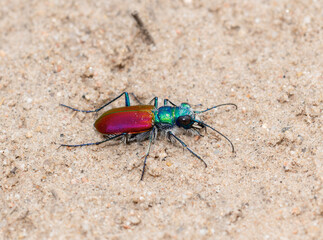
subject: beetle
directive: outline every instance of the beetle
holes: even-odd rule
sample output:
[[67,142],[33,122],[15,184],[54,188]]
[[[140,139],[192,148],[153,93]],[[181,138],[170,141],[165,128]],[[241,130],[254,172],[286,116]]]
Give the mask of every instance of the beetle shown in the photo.
[[142,105],[133,93],[132,96],[141,104],[132,106],[131,105],[128,91],[123,93],[102,106],[94,110],[81,110],[62,104],[59,105],[75,111],[87,113],[98,112],[110,104],[123,96],[125,97],[125,107],[114,108],[109,110],[104,113],[95,121],[94,126],[98,132],[99,132],[108,138],[102,141],[91,143],[79,144],[75,145],[63,144],[60,146],[69,147],[79,147],[93,145],[98,145],[114,139],[123,138],[125,142],[149,140],[148,148],[145,157],[140,180],[143,180],[147,160],[152,142],[157,138],[157,133],[161,132],[165,134],[168,140],[172,142],[177,141],[197,158],[204,163],[205,167],[207,167],[206,162],[197,154],[193,151],[175,134],[177,129],[191,130],[201,136],[199,129],[208,127],[226,139],[230,143],[233,153],[234,151],[234,147],[231,141],[223,134],[204,122],[198,119],[197,115],[222,106],[233,105],[237,110],[237,105],[232,103],[227,103],[214,106],[201,111],[194,111],[188,103],[183,103],[177,105],[167,99],[164,99],[164,106],[158,107],[158,97],[154,97],[149,103],[148,105]]

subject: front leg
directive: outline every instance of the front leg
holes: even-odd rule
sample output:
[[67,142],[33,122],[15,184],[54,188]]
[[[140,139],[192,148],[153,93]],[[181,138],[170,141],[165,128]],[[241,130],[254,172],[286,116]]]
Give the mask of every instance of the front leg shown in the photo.
[[168,131],[167,134],[168,139],[171,140],[171,138],[172,138],[176,140],[180,143],[181,143],[181,145],[189,151],[196,157],[204,163],[205,167],[207,167],[207,165],[205,161],[198,155],[187,146],[183,141],[170,131]]
[[172,102],[168,99],[164,99],[164,106],[168,106],[168,104],[169,102],[172,106],[177,107],[177,105]]

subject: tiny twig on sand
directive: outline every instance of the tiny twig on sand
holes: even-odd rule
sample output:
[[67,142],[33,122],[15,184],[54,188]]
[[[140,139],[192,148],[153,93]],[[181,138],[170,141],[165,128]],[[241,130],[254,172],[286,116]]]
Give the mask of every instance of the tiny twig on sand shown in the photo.
[[137,26],[139,29],[141,33],[144,37],[145,41],[150,45],[151,44],[155,45],[154,39],[153,39],[151,35],[147,29],[144,25],[144,24],[139,16],[138,12],[136,11],[135,11],[131,13],[132,18],[133,17],[137,24]]

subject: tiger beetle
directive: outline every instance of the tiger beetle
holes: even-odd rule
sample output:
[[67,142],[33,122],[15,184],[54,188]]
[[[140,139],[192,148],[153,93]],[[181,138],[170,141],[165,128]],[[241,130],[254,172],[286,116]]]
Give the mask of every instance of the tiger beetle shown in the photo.
[[[164,106],[158,108],[158,97],[154,97],[149,103],[148,105],[142,105],[130,106],[129,92],[123,92],[122,94],[95,110],[80,110],[63,104],[59,104],[74,111],[87,113],[98,112],[110,104],[125,95],[125,107],[115,108],[109,110],[101,115],[94,124],[97,131],[105,135],[106,139],[98,142],[73,145],[62,144],[61,146],[68,147],[79,147],[93,145],[98,145],[114,139],[123,138],[126,143],[133,141],[141,141],[149,139],[148,148],[145,157],[140,180],[143,180],[146,165],[146,161],[151,147],[151,143],[157,138],[157,133],[160,132],[164,133],[167,139],[172,142],[176,142],[177,141],[197,158],[204,163],[205,167],[207,167],[206,162],[197,154],[186,145],[175,133],[177,129],[191,130],[201,136],[202,136],[199,131],[203,128],[209,128],[216,132],[227,140],[230,144],[233,152],[234,152],[234,147],[231,141],[224,135],[204,122],[197,119],[197,115],[222,106],[233,105],[237,110],[237,105],[232,103],[220,104],[206,109],[202,111],[194,111],[188,103],[181,103],[179,106],[167,99],[164,100]],[[140,101],[133,95],[136,100],[140,103]]]

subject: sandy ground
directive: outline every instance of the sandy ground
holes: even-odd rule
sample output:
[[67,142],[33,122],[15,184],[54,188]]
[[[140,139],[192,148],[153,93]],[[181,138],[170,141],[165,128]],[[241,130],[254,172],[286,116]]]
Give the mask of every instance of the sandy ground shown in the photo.
[[[278,239],[322,239],[323,217],[322,179],[323,173],[322,118],[323,94],[323,1],[129,1],[37,1],[1,0],[0,5],[0,160],[0,239]],[[197,110],[227,102],[237,103],[238,110],[228,107],[204,113],[202,119],[230,138],[237,151],[232,155],[229,143],[210,130],[202,138],[186,135],[180,137],[208,163],[208,169],[188,152],[162,138],[153,144],[144,181],[139,181],[145,152],[148,142],[125,144],[116,141],[97,146],[69,149],[58,146],[63,143],[72,144],[100,141],[102,137],[92,126],[99,114],[77,113],[59,106],[63,103],[83,109],[93,109],[114,98],[124,91],[133,92],[145,103],[155,96],[171,99],[175,103],[190,102]],[[131,14],[136,9],[156,44],[151,44],[140,32]],[[119,100],[110,107],[124,106],[124,100]]]

